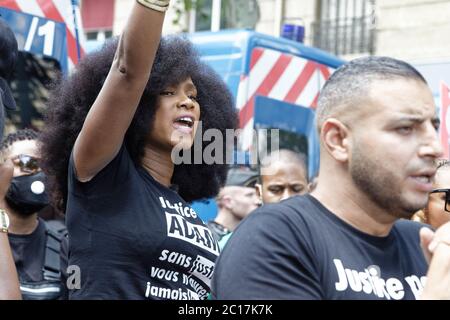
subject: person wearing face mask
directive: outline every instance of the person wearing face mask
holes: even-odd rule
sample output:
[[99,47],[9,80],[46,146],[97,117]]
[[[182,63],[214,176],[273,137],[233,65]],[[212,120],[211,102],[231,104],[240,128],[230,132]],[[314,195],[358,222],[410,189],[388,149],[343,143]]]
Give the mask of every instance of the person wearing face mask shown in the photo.
[[[15,110],[15,102],[10,89],[6,80],[12,75],[18,56],[18,45],[14,34],[9,26],[0,18],[0,142],[3,138],[3,134],[5,113],[5,108]],[[4,207],[0,207],[0,300],[7,299],[21,299],[17,274],[11,252],[8,238],[9,216]],[[0,198],[4,198],[9,187],[12,176],[13,166],[11,161],[6,161],[2,158],[0,161]]]
[[8,232],[8,236],[14,260],[19,277],[20,287],[23,299],[40,300],[51,300],[60,298],[64,291],[64,286],[61,285],[61,267],[60,259],[61,243],[64,237],[54,227],[38,217],[38,212],[49,204],[49,198],[47,192],[47,184],[45,175],[41,170],[38,163],[39,159],[37,144],[37,133],[29,129],[24,129],[8,135],[0,147],[4,158],[11,160],[14,166],[13,177],[5,196],[1,201],[1,206],[8,213],[10,222]]

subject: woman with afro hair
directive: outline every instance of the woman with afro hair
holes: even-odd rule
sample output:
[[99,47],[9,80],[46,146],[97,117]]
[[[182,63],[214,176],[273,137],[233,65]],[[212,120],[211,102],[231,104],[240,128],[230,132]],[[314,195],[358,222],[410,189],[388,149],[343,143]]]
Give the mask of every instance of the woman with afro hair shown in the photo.
[[201,61],[189,41],[179,37],[160,38],[165,11],[170,0],[137,0],[121,37],[81,61],[73,75],[55,88],[49,103],[45,129],[41,137],[44,170],[52,181],[55,188],[54,200],[65,210],[69,237],[69,265],[78,266],[82,282],[69,288],[69,299],[205,299],[209,291],[209,285],[218,251],[218,246],[210,232],[187,202],[199,199],[215,196],[226,178],[227,167],[223,160],[212,164],[173,163],[172,156],[174,148],[189,153],[194,147],[194,137],[201,121],[203,129],[218,129],[225,137],[225,129],[235,129],[237,121],[232,98],[226,86],[214,72]]

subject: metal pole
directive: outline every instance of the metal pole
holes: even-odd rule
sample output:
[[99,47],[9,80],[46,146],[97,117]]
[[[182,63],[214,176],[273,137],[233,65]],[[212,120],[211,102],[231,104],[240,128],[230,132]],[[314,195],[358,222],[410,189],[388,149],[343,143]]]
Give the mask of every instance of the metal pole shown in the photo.
[[196,30],[196,11],[195,9],[191,9],[189,12],[189,23],[188,32],[191,33],[195,32]]
[[284,17],[284,0],[276,0],[275,5],[275,16],[274,31],[274,35],[276,36],[280,36],[281,34],[281,30]]
[[221,16],[221,0],[212,0],[212,5],[211,24],[211,31],[218,31],[220,30]]
[[72,10],[74,26],[76,40],[77,50],[77,57],[79,61],[81,57],[81,51],[80,47],[79,34],[76,11],[76,7],[78,4],[78,0],[72,0]]

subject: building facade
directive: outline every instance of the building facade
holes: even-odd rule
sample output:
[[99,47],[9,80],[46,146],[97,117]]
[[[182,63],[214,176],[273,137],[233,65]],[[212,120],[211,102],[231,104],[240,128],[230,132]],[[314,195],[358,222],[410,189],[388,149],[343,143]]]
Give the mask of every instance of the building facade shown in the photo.
[[282,7],[281,23],[302,23],[305,27],[305,43],[323,48],[342,57],[347,59],[357,56],[370,54],[391,56],[411,61],[450,58],[450,42],[445,41],[450,31],[450,0],[300,0],[259,0],[261,16],[255,30],[275,35],[279,34],[281,29],[274,13],[278,12],[277,5]]
[[[450,42],[445,40],[450,31],[450,0],[251,0],[222,0],[221,28],[252,28],[259,32],[279,36],[283,31],[283,24],[291,24],[303,26],[305,31],[304,42],[308,45],[316,46],[346,59],[369,54],[384,55],[410,60],[446,59],[450,57]],[[202,5],[194,11],[185,14],[182,0],[173,0],[172,5],[168,12],[163,33],[168,34],[186,31],[190,32],[209,29],[211,22],[211,13],[213,0],[200,0]],[[119,34],[123,27],[134,0],[81,0],[81,7],[89,7],[91,2],[109,4],[113,9],[96,11],[95,15],[104,18],[91,18],[91,21],[111,21],[109,26],[98,26],[99,35],[106,37]],[[90,23],[87,33],[88,38],[94,38],[89,34],[96,31]],[[105,18],[104,15],[112,15],[113,19]],[[177,13],[179,8],[183,14]]]

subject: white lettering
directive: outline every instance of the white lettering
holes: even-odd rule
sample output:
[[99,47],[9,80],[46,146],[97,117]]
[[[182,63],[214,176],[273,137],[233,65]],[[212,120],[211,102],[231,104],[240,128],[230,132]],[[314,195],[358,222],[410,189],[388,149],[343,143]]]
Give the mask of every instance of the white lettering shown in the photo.
[[166,216],[167,228],[167,232],[168,236],[182,240],[190,243],[194,245],[210,252],[217,256],[218,256],[219,252],[218,244],[213,237],[210,231],[206,226],[193,224],[189,222],[185,219],[179,215],[165,212]]
[[368,270],[366,268],[364,272],[360,272],[359,275],[360,278],[363,286],[362,289],[366,294],[371,294],[373,290],[373,287],[369,279],[370,279],[370,275]]
[[[410,287],[412,292],[415,297],[415,299],[418,299],[423,290],[423,287],[422,282],[416,275],[412,275],[410,276],[405,278],[406,281]],[[425,279],[424,283],[426,281]]]
[[164,209],[171,209],[183,217],[196,219],[198,215],[197,214],[190,206],[183,206],[183,203],[181,202],[173,204],[168,200],[161,196],[159,199],[161,203],[161,207]]
[[[406,293],[404,283],[399,279],[393,277],[385,279],[381,278],[381,272],[380,267],[375,265],[369,266],[362,272],[345,267],[340,259],[335,259],[333,260],[336,270],[338,279],[335,283],[335,287],[337,291],[344,291],[349,289],[355,292],[363,292],[366,294],[373,294],[380,298],[399,300],[404,298]],[[420,296],[426,281],[426,276],[419,277],[415,275],[409,276],[404,278],[404,279],[411,289],[412,293],[416,299]]]
[[161,256],[159,258],[160,261],[166,261],[170,263],[178,265],[186,268],[190,267],[191,262],[192,258],[180,253],[176,252],[170,252],[170,251],[166,249],[161,252]]
[[197,257],[193,263],[190,272],[192,275],[198,278],[202,281],[209,286],[210,284],[210,280],[211,280],[214,269],[214,262],[211,261],[201,256],[197,256]]
[[183,307],[179,307],[178,315],[205,315],[207,319],[211,314],[212,310],[213,307],[198,307],[188,306],[187,304]]
[[179,273],[172,270],[166,270],[161,268],[153,267],[151,269],[151,277],[154,278],[163,279],[168,281],[177,282],[178,280],[178,275]]
[[342,291],[346,290],[348,286],[347,279],[344,268],[342,262],[338,259],[334,259],[333,261],[336,267],[336,270],[338,274],[338,278],[339,280],[335,285],[337,291]]
[[356,270],[346,269],[345,269],[350,287],[353,291],[358,292],[362,291],[362,284],[360,280],[358,272]]
[[404,292],[402,283],[398,279],[394,278],[389,278],[386,282],[386,288],[389,295],[395,300],[399,300],[403,299],[405,292]]
[[147,287],[145,297],[148,298],[151,296],[165,299],[178,300],[199,300],[200,298],[198,294],[188,289],[181,289],[183,288],[175,289],[165,288],[154,286],[152,286],[150,282],[147,282]]

